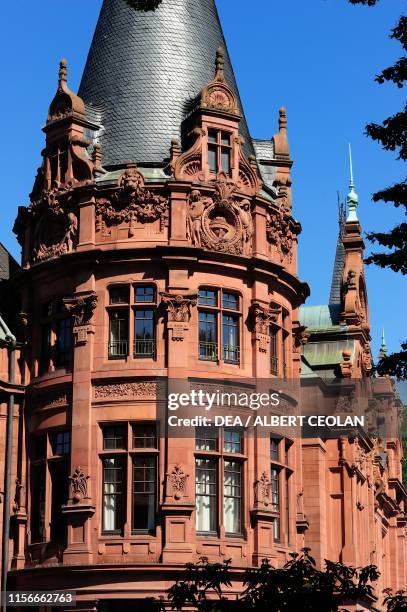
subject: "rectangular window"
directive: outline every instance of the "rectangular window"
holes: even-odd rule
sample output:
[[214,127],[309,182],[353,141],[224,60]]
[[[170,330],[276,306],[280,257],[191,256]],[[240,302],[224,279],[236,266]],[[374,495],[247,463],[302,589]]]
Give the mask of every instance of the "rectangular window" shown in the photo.
[[105,426],[103,429],[103,450],[123,450],[127,449],[127,427],[120,425],[113,425],[111,426]]
[[[271,484],[272,510],[275,512],[280,513],[280,499],[279,476],[279,470],[272,468],[271,471]],[[275,542],[280,540],[280,516],[274,517],[273,528]]]
[[226,309],[234,310],[238,310],[239,306],[239,299],[237,295],[229,292],[223,291],[222,294],[222,307]]
[[132,531],[150,531],[154,529],[155,525],[156,501],[156,457],[136,456],[133,457],[133,496]]
[[31,467],[31,542],[41,542],[45,541],[45,506],[46,484],[46,467],[45,462],[40,464],[33,464]]
[[50,537],[53,542],[62,543],[66,543],[67,533],[67,527],[65,518],[62,512],[62,506],[67,503],[69,495],[69,465],[67,460],[57,460],[50,463],[51,486],[52,488],[51,505]]
[[199,305],[210,306],[216,307],[217,305],[217,291],[209,289],[201,289],[199,292]]
[[216,174],[219,172],[223,172],[230,176],[231,168],[231,154],[232,150],[231,143],[231,134],[227,132],[223,132],[211,129],[213,130],[208,130],[208,163],[210,172]]
[[222,331],[223,353],[223,358],[225,362],[238,364],[240,359],[239,334],[239,330],[238,317],[231,315],[223,314],[222,319]]
[[135,357],[149,357],[151,358],[155,356],[154,312],[152,309],[140,310],[135,310],[135,319],[134,354]]
[[208,147],[208,155],[209,171],[212,173],[217,174],[218,172],[217,149],[217,145],[211,145],[211,143]]
[[230,430],[226,429],[224,432],[224,452],[229,453],[235,453],[239,454],[242,453],[242,436],[240,431],[236,430]]
[[155,288],[151,286],[135,286],[135,303],[155,303]]
[[109,359],[116,359],[125,358],[128,354],[128,314],[127,310],[115,310],[109,312]]
[[289,490],[289,486],[290,474],[288,474],[286,469],[285,480],[285,485],[286,483],[285,492],[285,515],[286,529],[287,543],[290,543],[291,540],[290,535],[290,505],[289,503],[290,499]]
[[200,311],[199,314],[199,358],[205,360],[212,360],[216,361],[218,357],[217,334],[217,313],[205,312]]
[[215,532],[217,525],[217,461],[213,459],[204,459],[196,458],[196,528],[197,532]]
[[121,533],[123,528],[124,518],[125,482],[125,473],[124,460],[120,457],[103,458],[103,532],[108,533]]
[[129,286],[124,286],[122,287],[114,287],[109,290],[109,303],[113,305],[116,304],[129,304]]
[[133,425],[133,448],[157,448],[156,429],[155,425]]
[[70,431],[62,431],[60,432],[54,432],[51,436],[51,440],[52,452],[54,456],[61,455],[66,455],[70,453]]
[[212,427],[197,427],[196,430],[196,450],[207,451],[217,451],[217,430]]
[[277,341],[277,330],[273,328],[270,331],[270,369],[272,374],[278,375],[278,364]]
[[221,150],[221,164],[222,170],[225,174],[229,175],[230,174],[231,166],[231,152],[229,148],[222,147]]
[[230,461],[225,461],[224,466],[224,516],[225,530],[227,534],[241,534],[241,500],[242,484],[241,463]]
[[279,451],[278,453],[280,439],[275,438],[270,438],[270,456],[272,460],[280,461],[279,460]]
[[31,451],[31,460],[34,461],[38,460],[42,460],[46,458],[47,448],[47,442],[45,433],[40,435],[36,435],[31,437],[30,441]]
[[64,318],[62,319],[58,319],[56,323],[55,362],[55,367],[70,367],[71,363],[72,347],[72,318]]

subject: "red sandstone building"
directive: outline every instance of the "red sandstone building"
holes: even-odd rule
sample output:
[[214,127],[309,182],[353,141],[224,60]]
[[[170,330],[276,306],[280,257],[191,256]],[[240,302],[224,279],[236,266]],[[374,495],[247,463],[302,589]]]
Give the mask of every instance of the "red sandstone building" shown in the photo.
[[[406,491],[401,481],[401,444],[396,433],[383,439],[367,427],[335,438],[249,434],[229,427],[215,431],[197,427],[195,436],[169,436],[159,394],[162,379],[215,388],[221,384],[238,388],[245,380],[316,382],[325,394],[332,380],[345,382],[349,400],[356,380],[368,379],[372,368],[368,306],[363,267],[363,244],[353,183],[348,197],[348,214],[341,224],[329,305],[304,308],[309,289],[297,276],[299,224],[292,215],[290,159],[285,109],[279,110],[279,130],[271,140],[253,140],[249,134],[213,0],[165,0],[156,12],[131,11],[122,0],[104,0],[78,95],[68,88],[66,61],[61,61],[57,88],[44,128],[46,143],[28,208],[20,208],[15,227],[22,249],[22,265],[12,278],[20,297],[17,347],[5,323],[2,327],[0,441],[0,476],[10,483],[9,589],[71,589],[77,591],[79,610],[121,610],[135,601],[165,593],[186,561],[231,559],[236,577],[232,592],[240,590],[241,570],[268,557],[276,566],[285,563],[289,553],[309,545],[319,564],[326,558],[357,566],[376,563],[381,571],[378,593],[383,587],[402,588],[407,582],[406,533]],[[374,379],[370,400],[394,433],[399,407],[391,380]],[[13,426],[11,472],[4,474],[6,425]],[[357,609],[379,609],[379,603],[362,602]],[[15,375],[8,375],[9,360],[15,362]],[[287,407],[299,400],[287,395]]]

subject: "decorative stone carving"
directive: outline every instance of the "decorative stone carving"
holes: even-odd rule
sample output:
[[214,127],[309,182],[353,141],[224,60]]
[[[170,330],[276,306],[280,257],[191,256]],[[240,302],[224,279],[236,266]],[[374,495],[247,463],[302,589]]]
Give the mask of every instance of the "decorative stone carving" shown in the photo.
[[206,108],[221,111],[226,113],[240,116],[240,113],[237,101],[237,97],[230,87],[225,83],[224,68],[224,51],[222,48],[218,48],[216,55],[216,73],[213,81],[206,87],[202,90],[200,98],[199,106],[204,109]]
[[102,222],[108,225],[127,223],[129,224],[129,237],[134,236],[135,222],[150,223],[160,219],[160,229],[161,233],[168,224],[168,199],[146,188],[144,184],[144,179],[142,175],[135,164],[129,164],[126,170],[121,176],[119,180],[119,189],[108,198],[97,198],[96,204],[97,228],[101,228]]
[[87,482],[90,477],[86,475],[80,466],[78,466],[70,477],[69,476],[71,491],[71,496],[74,502],[78,503],[83,499],[87,497]]
[[254,484],[254,491],[255,503],[266,507],[271,504],[271,481],[267,473],[263,471],[260,477]]
[[300,325],[298,321],[297,324],[293,328],[293,353],[300,354],[302,347],[306,345],[310,336],[310,335],[307,331],[307,327]]
[[148,397],[155,398],[157,395],[157,383],[154,381],[138,381],[140,382],[117,383],[97,385],[94,388],[94,395],[95,399],[130,397]]
[[234,195],[235,186],[227,181],[224,176],[220,176],[216,186],[216,192],[213,197],[202,195],[197,189],[191,193],[188,210],[188,237],[193,245],[225,253],[241,255],[250,255],[252,248],[253,224],[251,212],[251,204],[248,199],[238,200]]
[[275,246],[279,254],[282,263],[285,259],[291,264],[293,252],[292,251],[295,238],[295,233],[289,219],[284,213],[282,209],[278,212],[274,213],[269,212],[267,216],[266,225],[266,233],[268,241]]
[[24,488],[19,478],[16,478],[15,483],[15,493],[13,507],[13,511],[14,513],[18,513],[21,507],[21,501],[22,491]]
[[167,326],[168,330],[172,330],[172,340],[177,341],[181,341],[184,339],[186,331],[188,330],[191,313],[190,309],[197,304],[197,294],[182,295],[178,294],[171,294],[162,292],[161,294],[163,306],[167,309]]
[[343,360],[339,363],[342,375],[345,378],[351,378],[352,374],[352,369],[353,365],[351,360],[352,352],[346,349],[342,351]]
[[55,408],[64,407],[68,405],[70,401],[70,398],[67,392],[60,392],[49,392],[44,394],[42,393],[38,397],[34,396],[33,399],[33,405],[35,409],[51,409]]
[[18,217],[13,228],[21,245],[24,245],[24,235],[27,227],[31,228],[31,240],[30,253],[32,261],[38,262],[72,252],[76,247],[78,240],[78,219],[76,205],[70,188],[61,188],[55,187],[48,190],[43,190],[39,199],[31,203],[28,208],[19,207]]
[[270,324],[277,322],[281,309],[276,307],[265,307],[258,303],[253,303],[251,307],[251,312],[250,312],[252,324],[252,329],[255,334],[255,338],[259,340],[259,352],[267,352],[270,336]]
[[90,323],[93,316],[93,313],[97,305],[97,295],[93,292],[89,292],[87,293],[79,294],[71,298],[64,299],[64,303],[66,307],[71,314],[73,319],[73,331],[76,340],[76,344],[82,344],[86,343],[88,334],[91,330]]
[[186,496],[186,491],[187,483],[189,475],[185,473],[181,465],[177,463],[172,470],[171,473],[167,474],[167,480],[169,488],[169,492],[175,500],[179,501]]

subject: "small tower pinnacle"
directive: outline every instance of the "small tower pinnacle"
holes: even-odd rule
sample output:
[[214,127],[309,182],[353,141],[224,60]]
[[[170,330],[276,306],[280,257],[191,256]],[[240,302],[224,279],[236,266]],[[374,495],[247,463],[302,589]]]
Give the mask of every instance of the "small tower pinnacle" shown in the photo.
[[224,51],[223,47],[219,47],[216,52],[216,69],[215,80],[218,81],[222,81],[222,83],[225,79],[224,75],[225,57]]
[[352,155],[351,146],[349,143],[349,157],[350,175],[349,192],[347,197],[348,213],[347,222],[358,222],[357,212],[358,200],[358,196],[354,188],[354,179],[353,174]]
[[382,329],[381,344],[379,352],[379,359],[386,357],[388,350],[386,343],[385,337],[384,328]]
[[67,80],[67,60],[64,58],[60,60],[58,78],[59,76],[58,83],[58,88],[61,89],[63,85],[62,86],[63,82],[66,86]]

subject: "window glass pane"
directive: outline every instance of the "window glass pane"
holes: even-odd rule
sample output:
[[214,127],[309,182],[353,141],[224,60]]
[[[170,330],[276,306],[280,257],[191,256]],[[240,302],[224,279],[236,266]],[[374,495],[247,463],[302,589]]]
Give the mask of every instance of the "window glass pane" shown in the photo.
[[222,171],[227,174],[230,174],[231,166],[231,154],[230,149],[227,149],[222,147],[221,152],[221,161]]
[[223,291],[222,294],[222,304],[223,308],[231,309],[234,310],[238,310],[239,306],[238,296],[236,294]]
[[285,462],[288,466],[289,465],[289,461],[290,453],[291,442],[287,441],[285,441]]
[[217,429],[210,427],[197,427],[196,430],[196,450],[209,451],[217,451]]
[[270,365],[271,373],[278,375],[278,365],[277,342],[277,331],[275,328],[271,328],[270,333]]
[[242,453],[242,436],[239,430],[230,430],[225,429],[224,432],[224,452],[233,453]]
[[217,131],[215,130],[208,130],[208,141],[212,143],[216,143],[217,141]]
[[277,460],[278,461],[279,459],[278,448],[280,440],[276,438],[270,438],[270,453],[271,459]]
[[279,502],[280,498],[279,491],[279,471],[273,467],[271,470],[271,486],[272,502],[272,506],[274,511],[278,512],[280,511]]
[[155,528],[155,506],[156,484],[156,457],[147,457],[137,456],[133,458],[133,519],[132,530],[151,530]]
[[210,459],[196,459],[196,530],[199,532],[212,532],[216,531],[217,525],[217,461]]
[[217,305],[217,292],[216,290],[208,289],[203,289],[199,290],[199,304],[202,305],[212,306],[216,307]]
[[134,348],[134,355],[137,357],[153,357],[155,353],[155,335],[154,312],[152,309],[147,310],[135,310],[135,325]]
[[128,313],[126,308],[126,311],[110,311],[109,316],[110,327],[109,334],[109,358],[122,358],[128,355]]
[[209,171],[212,173],[218,173],[217,152],[217,146],[215,145],[209,145],[208,148],[208,155]]
[[34,465],[31,466],[31,542],[41,542],[45,540],[45,495],[46,491],[45,486],[45,463]]
[[216,360],[218,355],[217,336],[217,316],[215,313],[199,312],[199,358],[201,359]]
[[109,292],[110,304],[129,304],[129,286],[124,286],[122,287],[115,287],[110,289]]
[[104,450],[127,449],[127,426],[118,425],[109,426],[103,427],[103,446]]
[[62,431],[60,432],[56,432],[51,435],[51,443],[53,455],[64,455],[69,454],[70,450],[70,431]]
[[241,466],[238,462],[225,461],[224,468],[224,520],[226,533],[232,533],[237,534],[241,532]]
[[223,360],[234,363],[239,363],[239,343],[238,320],[235,316],[229,315],[223,315],[222,320],[222,331],[223,353]]
[[291,539],[290,534],[290,509],[289,480],[290,475],[286,470],[285,481],[286,486],[285,489],[285,512],[286,526],[287,542],[289,543]]
[[151,303],[155,302],[155,288],[151,286],[135,286],[135,303]]
[[31,456],[32,460],[41,460],[46,458],[46,434],[31,437]]
[[230,134],[226,132],[222,132],[221,137],[221,144],[224,145],[230,146]]
[[51,541],[59,543],[65,543],[67,534],[67,525],[66,520],[62,512],[62,506],[67,502],[69,495],[69,465],[66,460],[58,461],[50,463],[51,486],[52,490],[51,497],[51,510],[50,533]]
[[69,367],[71,363],[72,337],[72,318],[65,318],[57,320],[56,333],[56,348],[55,363],[56,367]]
[[156,425],[133,425],[133,448],[157,448],[156,433]]
[[122,530],[124,513],[123,515],[125,484],[125,472],[122,458],[103,458],[103,532],[118,532]]

